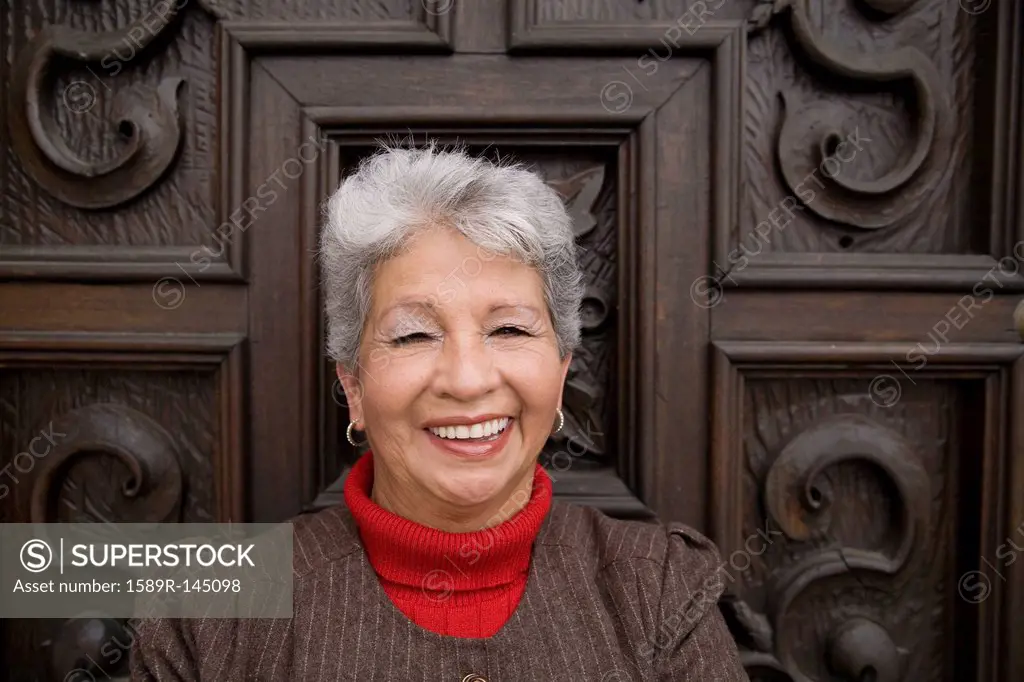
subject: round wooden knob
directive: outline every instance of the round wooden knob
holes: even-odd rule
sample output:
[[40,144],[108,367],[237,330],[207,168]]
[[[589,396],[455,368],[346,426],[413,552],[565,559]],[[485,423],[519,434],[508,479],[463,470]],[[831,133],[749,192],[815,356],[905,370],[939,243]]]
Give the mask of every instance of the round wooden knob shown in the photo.
[[844,680],[857,681],[895,682],[901,678],[901,667],[899,651],[885,628],[870,620],[858,617],[848,620],[837,628],[831,635],[829,642],[830,667]]

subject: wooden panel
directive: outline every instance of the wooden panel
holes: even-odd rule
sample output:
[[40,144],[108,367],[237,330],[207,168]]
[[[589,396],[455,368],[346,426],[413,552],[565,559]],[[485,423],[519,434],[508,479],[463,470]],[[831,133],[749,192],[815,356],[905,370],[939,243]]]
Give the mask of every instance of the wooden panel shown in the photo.
[[[949,343],[1021,343],[1012,318],[1017,299],[998,295],[999,286],[979,281],[976,287],[957,293],[934,294],[922,293],[905,293],[898,296],[887,296],[866,292],[779,292],[724,289],[724,299],[714,298],[711,332],[712,338],[724,340],[784,340],[814,342],[851,340],[920,342],[928,348]],[[706,279],[695,280],[694,291],[701,305],[705,305]]]
[[507,0],[481,0],[471,3],[462,3],[458,5],[458,12],[454,11],[456,3],[452,0],[438,0],[433,11],[439,11],[450,7],[454,22],[452,46],[456,52],[469,53],[501,53],[505,51],[507,41],[505,22],[494,20],[505,15]]
[[[904,666],[919,680],[942,680],[953,662],[951,619],[958,606],[956,593],[945,588],[958,577],[955,557],[970,546],[955,547],[958,515],[975,511],[957,508],[966,491],[956,490],[964,467],[978,466],[969,446],[959,450],[964,438],[958,419],[972,394],[950,381],[924,381],[906,385],[895,405],[864,389],[864,379],[748,379],[745,384],[742,439],[744,443],[742,529],[737,538],[762,538],[756,532],[768,526],[770,546],[747,544],[764,550],[742,574],[744,600],[759,613],[774,609],[775,651],[790,668],[820,679],[829,675],[829,647],[843,641],[842,628],[854,628],[846,638],[866,637],[872,627],[855,619],[868,618],[883,629],[868,651],[863,643],[854,647],[855,665],[872,664],[883,675]],[[730,558],[736,568],[747,565],[746,547],[734,545]],[[856,678],[861,669],[840,667],[841,675]],[[906,649],[906,657],[895,656],[892,647]],[[800,642],[800,652],[791,652],[791,642]],[[809,485],[807,499],[799,491]]]
[[[800,212],[770,240],[768,251],[879,253],[964,253],[969,247],[970,204],[965,201],[970,169],[966,164],[971,131],[977,22],[957,7],[935,3],[922,3],[890,18],[890,29],[883,37],[864,29],[870,20],[853,12],[824,12],[820,6],[798,5],[781,19],[793,27],[794,45],[778,30],[750,38],[751,65],[747,82],[745,162],[749,191],[745,198],[741,233],[749,233],[788,195],[797,195]],[[855,134],[839,158],[830,150],[831,164],[811,154],[833,130],[843,137]],[[886,88],[900,70],[910,75],[917,90]],[[924,22],[935,29],[916,38],[910,33]],[[873,72],[869,73],[863,55],[878,53]],[[836,197],[837,183],[849,184],[847,197]],[[776,181],[775,162],[782,165],[783,184]],[[906,96],[917,97],[917,112],[907,105]],[[850,89],[862,83],[861,93]]]
[[[202,12],[189,12],[172,24],[173,10],[162,16],[140,2],[122,7],[127,16],[75,2],[61,15],[63,24],[82,33],[41,31],[31,43],[20,29],[25,20],[9,16],[5,22],[9,80],[0,83],[0,98],[11,98],[12,108],[0,137],[2,154],[16,163],[4,163],[0,213],[8,217],[0,225],[0,274],[19,277],[156,278],[178,270],[174,262],[189,264],[188,254],[209,241],[211,229],[217,224],[213,177],[216,163],[216,78],[208,66],[215,60],[214,22]],[[169,25],[174,25],[173,48],[153,54],[144,63],[135,57]],[[87,53],[94,65],[77,62],[50,73],[46,68],[60,50]],[[131,21],[142,38],[128,43],[119,32],[100,32],[96,27]],[[215,278],[231,274],[222,267],[203,273]],[[48,105],[35,112],[28,104],[36,98]],[[35,56],[41,61],[38,72],[29,68],[27,61]]]
[[355,0],[340,3],[329,0],[305,0],[283,3],[272,0],[252,2],[240,0],[204,0],[205,9],[223,20],[221,26],[227,27],[244,45],[266,49],[288,49],[297,45],[309,48],[351,50],[356,51],[368,48],[413,49],[447,49],[450,43],[452,19],[455,3],[451,0]]
[[610,48],[634,47],[641,52],[626,71],[635,78],[657,71],[658,64],[698,46],[715,45],[723,31],[727,32],[742,24],[755,4],[750,0],[727,2],[722,0],[666,0],[638,3],[631,0],[596,0],[592,2],[564,2],[560,0],[510,0],[510,48],[527,49],[544,46]]
[[353,24],[366,23],[377,23],[390,24],[406,22],[424,14],[426,5],[416,0],[357,0],[341,3],[330,0],[299,0],[283,4],[269,0],[205,0],[204,6],[221,18],[244,19],[284,24],[305,21],[326,20],[347,21]]
[[1024,153],[1024,53],[1024,7],[1017,3],[1002,3],[986,16],[978,16],[977,7],[990,8],[984,5],[973,6],[980,25],[979,52],[978,59],[986,64],[979,90],[991,105],[977,111],[976,144],[984,151],[980,154],[976,184],[980,199],[978,203],[986,209],[988,234],[993,246],[993,253],[1012,255],[1019,260],[1024,260],[1021,250],[1024,239],[1024,215],[1021,200],[1024,195],[1024,174],[1021,163]]
[[[501,57],[476,56],[472,58],[425,59],[413,62],[387,57],[349,57],[337,63],[293,57],[257,58],[254,69],[265,69],[278,83],[288,83],[288,94],[318,128],[316,134],[338,139],[338,144],[364,144],[387,134],[425,135],[426,131],[416,126],[429,125],[430,135],[480,142],[482,146],[496,143],[582,145],[602,136],[619,144],[636,124],[698,70],[700,61],[684,60],[651,81],[647,93],[635,99],[626,115],[612,114],[593,93],[600,92],[601,74],[609,79],[619,65],[617,60],[512,61]],[[279,518],[307,505],[324,505],[336,500],[332,475],[345,469],[323,463],[344,453],[330,450],[347,420],[337,418],[339,426],[328,426],[329,417],[322,408],[329,393],[318,357],[321,348],[313,321],[320,317],[313,298],[303,308],[307,341],[301,345],[301,373],[265,379],[275,393],[254,392],[253,402],[268,402],[254,411],[266,417],[254,425],[254,436],[259,518]],[[614,475],[605,481],[569,475],[563,492],[581,499],[602,499],[605,507],[638,516],[647,510]],[[312,290],[316,280],[311,254],[316,235],[310,235],[307,220],[301,261],[285,256],[294,245],[282,243],[264,253],[268,265],[297,267]],[[293,345],[260,344],[261,351],[285,372]],[[273,396],[293,389],[299,417],[291,420]],[[642,486],[636,465],[619,463],[618,470],[633,491]],[[270,131],[290,128],[297,124],[287,119],[267,130],[274,140],[261,144],[272,151],[281,149],[282,137]],[[301,466],[284,467],[278,455],[282,447],[294,449],[297,442]],[[286,154],[261,160],[264,178],[286,158]],[[334,181],[310,179],[308,187],[319,186],[322,199]],[[644,456],[638,448],[622,448],[638,461]],[[317,433],[328,433],[323,439],[325,449],[315,447]],[[310,387],[322,386],[319,393],[303,391],[295,382]],[[266,95],[253,96],[253,108],[268,100]],[[453,108],[447,102],[473,102]],[[273,287],[273,297],[282,296],[279,286]],[[635,351],[623,350],[624,357],[635,357]],[[254,249],[271,248],[260,240]],[[311,402],[315,395],[322,396],[317,407]],[[365,82],[361,74],[378,74]],[[274,119],[259,113],[261,122]],[[293,496],[294,485],[303,493]],[[634,414],[635,406],[621,414]],[[267,493],[259,493],[265,480]],[[277,334],[286,332],[276,323]],[[290,207],[293,216],[301,209]],[[259,286],[254,280],[253,297]]]
[[[647,90],[636,92],[628,112],[610,112],[600,106],[599,94],[609,81],[619,80],[626,60],[613,58],[573,59],[566,58],[518,59],[488,55],[455,55],[451,57],[410,61],[402,58],[384,56],[376,57],[320,58],[282,57],[267,61],[265,67],[279,81],[287,84],[292,97],[311,108],[311,116],[328,127],[331,113],[313,108],[317,105],[331,105],[339,122],[370,124],[379,116],[409,123],[443,123],[447,117],[482,124],[529,120],[532,125],[565,124],[584,119],[598,123],[627,125],[652,112],[698,69],[703,60],[685,58],[648,79]],[[366,119],[352,118],[360,114]]]
[[[718,236],[713,267],[723,286],[853,286],[964,289],[995,269],[1008,290],[1024,290],[1019,261],[1024,259],[1019,224],[1004,210],[1020,181],[1017,167],[1007,163],[1003,149],[1019,149],[1020,123],[1005,102],[1019,95],[1019,61],[1021,21],[1016,3],[1007,3],[988,13],[967,12],[953,3],[897,3],[877,14],[800,2],[774,9],[790,30],[759,33],[771,14],[752,25],[745,108],[744,171],[747,181],[738,230]],[[903,254],[903,258],[863,258],[864,254]],[[872,22],[886,20],[885,32],[872,30]],[[992,215],[989,226],[979,225],[979,216]],[[961,254],[960,258],[937,258],[937,254]]]
[[511,0],[511,4],[520,12],[532,18],[534,23],[541,25],[552,23],[575,24],[608,23],[621,25],[677,19],[689,15],[713,14],[718,18],[735,19],[745,17],[753,3],[749,0],[734,3],[715,0],[704,2],[700,0],[664,0],[638,3],[633,0],[596,0],[592,2],[555,0]]
[[[313,396],[302,396],[304,340],[299,326],[302,296],[309,282],[300,278],[302,260],[311,259],[314,254],[300,252],[301,210],[304,182],[315,182],[303,167],[302,173],[261,216],[263,224],[288,226],[292,229],[265,230],[250,236],[251,281],[249,291],[250,382],[247,396],[252,469],[252,505],[247,512],[250,518],[261,521],[277,521],[295,514],[308,476],[311,442],[306,435],[313,427],[308,407]],[[254,67],[249,88],[252,116],[261,123],[236,133],[238,141],[248,140],[248,147],[259,152],[250,156],[248,174],[250,182],[263,183],[295,156],[302,141],[300,112],[293,98],[262,67]],[[288,317],[279,314],[283,306],[291,309]],[[246,194],[257,191],[246,186]]]
[[828,353],[814,352],[813,344],[790,344],[722,341],[715,344],[715,403],[713,420],[714,528],[728,559],[731,592],[728,610],[746,645],[745,659],[752,674],[776,670],[818,679],[833,670],[855,680],[868,665],[886,678],[911,669],[923,679],[994,679],[998,645],[1008,633],[998,631],[1003,586],[978,577],[1007,527],[1001,482],[1011,461],[998,434],[1014,420],[1003,398],[1012,367],[1020,364],[1022,345],[947,345],[914,375],[900,375],[892,366],[904,362],[909,344],[838,343]]
[[[64,431],[84,433],[114,423],[108,441],[118,442],[120,419],[139,420],[141,430],[158,434],[150,438],[139,437],[138,443],[152,443],[148,452],[138,454],[136,441],[125,440],[123,452],[113,453],[122,463],[111,470],[90,467],[97,454],[79,450],[72,442],[50,443],[57,454],[16,468],[29,475],[30,485],[12,487],[11,504],[1,507],[9,522],[47,522],[65,519],[75,521],[125,519],[157,512],[146,508],[147,494],[159,499],[159,517],[200,521],[236,519],[242,516],[242,363],[240,337],[229,335],[163,337],[160,342],[145,335],[101,335],[81,333],[42,337],[26,333],[0,334],[0,370],[4,375],[4,414],[15,422],[3,423],[5,466],[43,426],[66,424]],[[139,495],[124,495],[119,482],[126,467],[141,466],[144,478],[166,469],[180,483],[167,485],[178,492],[162,494],[159,481],[138,480]],[[87,486],[72,481],[76,472],[96,478]],[[68,493],[89,496],[71,503],[63,498]],[[158,460],[173,456],[179,462],[173,468]],[[185,409],[193,401],[202,406],[200,411]],[[111,467],[114,461],[106,459],[102,467]],[[91,412],[95,405],[107,407]]]
[[[214,522],[242,518],[244,497],[241,338],[230,335],[159,337],[78,333],[42,336],[30,333],[0,334],[0,468],[4,473],[0,488],[0,521],[7,523],[86,522]],[[127,656],[110,657],[111,646],[99,654],[99,647],[117,636],[126,641],[122,620],[5,620],[0,642],[11,680],[64,679],[86,652],[105,663],[105,675],[121,675],[127,671]]]
[[[81,437],[60,426],[71,411],[90,406],[116,404],[154,420],[168,433],[173,450],[159,450],[160,457],[175,456],[181,471],[175,477],[188,482],[187,495],[179,483],[179,498],[169,520],[211,522],[216,515],[211,455],[217,451],[217,378],[208,371],[163,372],[103,369],[95,370],[52,366],[39,368],[7,367],[2,375],[4,413],[17,420],[4,423],[1,429],[5,440],[3,465],[10,464],[13,453],[25,452],[32,437],[45,431],[55,434],[54,448],[65,438]],[[8,522],[29,520],[31,493],[45,483],[51,487],[45,517],[39,521],[68,522],[96,522],[149,518],[150,495],[160,496],[163,481],[145,482],[146,492],[129,498],[121,493],[122,485],[131,479],[131,471],[120,458],[83,453],[76,458],[68,457],[61,475],[40,475],[47,458],[21,458],[13,467],[24,480],[13,486],[10,498],[3,508]],[[87,420],[100,421],[105,417],[99,413],[86,416]],[[89,427],[78,426],[83,433]]]
[[41,283],[5,283],[0,294],[0,317],[4,330],[53,333],[69,330],[92,332],[174,333],[179,334],[218,332],[244,334],[246,330],[247,291],[235,286],[193,282],[183,276],[179,278],[162,278],[153,283],[117,286]]
[[[696,310],[680,297],[670,294],[683,288],[689,276],[698,271],[709,247],[708,234],[699,226],[710,218],[715,195],[712,190],[712,174],[694,170],[709,167],[724,149],[712,143],[707,132],[716,109],[703,93],[712,87],[714,73],[703,70],[693,88],[680,89],[659,113],[656,125],[642,127],[643,145],[657,147],[660,161],[668,170],[654,187],[641,180],[643,202],[640,211],[655,223],[656,238],[639,243],[639,249],[654,260],[653,284],[641,284],[637,294],[643,306],[638,321],[641,342],[635,349],[639,360],[633,371],[642,392],[640,412],[633,428],[637,430],[642,452],[650,453],[641,460],[644,499],[664,518],[677,519],[703,528],[706,522],[703,499],[707,481],[707,439],[706,402],[707,370],[705,350],[691,340],[706,337],[709,321],[706,311]],[[635,263],[638,278],[645,279],[644,258]],[[685,155],[675,152],[678,148],[687,150]],[[720,132],[719,142],[728,138]]]

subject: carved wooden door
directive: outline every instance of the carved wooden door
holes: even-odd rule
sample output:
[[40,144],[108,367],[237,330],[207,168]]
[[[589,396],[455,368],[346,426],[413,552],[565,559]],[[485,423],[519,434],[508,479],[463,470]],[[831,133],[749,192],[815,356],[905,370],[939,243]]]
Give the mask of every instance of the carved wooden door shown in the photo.
[[[340,481],[356,454],[345,443],[346,409],[324,353],[315,260],[320,203],[381,136],[463,142],[474,152],[533,163],[571,207],[588,281],[583,350],[574,358],[566,391],[567,428],[544,451],[558,495],[621,515],[681,520],[708,532],[722,548],[728,596],[722,604],[754,680],[1011,680],[1024,676],[1022,564],[1015,557],[1024,545],[1024,368],[1013,312],[1024,291],[1021,77],[1024,8],[985,0],[305,0],[138,2],[41,0],[1,7],[4,126],[0,140],[0,521],[276,520],[340,500]],[[12,680],[89,680],[123,676],[130,633],[119,620],[5,621],[1,627],[3,667]]]

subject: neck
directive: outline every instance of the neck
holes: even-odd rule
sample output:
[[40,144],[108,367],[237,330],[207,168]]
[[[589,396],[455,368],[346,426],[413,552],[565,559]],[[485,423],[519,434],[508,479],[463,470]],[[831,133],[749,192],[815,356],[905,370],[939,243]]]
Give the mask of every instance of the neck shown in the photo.
[[380,507],[396,515],[425,526],[453,533],[471,532],[499,525],[521,511],[530,500],[533,488],[535,465],[531,463],[529,468],[494,499],[476,505],[464,506],[455,506],[435,498],[435,504],[424,505],[422,500],[413,500],[402,492],[410,487],[396,485],[394,478],[380,462],[376,462],[371,498]]

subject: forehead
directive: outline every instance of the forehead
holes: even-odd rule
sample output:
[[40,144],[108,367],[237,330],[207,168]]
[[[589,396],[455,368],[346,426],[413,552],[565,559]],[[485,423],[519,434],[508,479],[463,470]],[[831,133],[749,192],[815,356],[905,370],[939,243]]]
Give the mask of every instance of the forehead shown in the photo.
[[[476,299],[475,311],[491,316],[513,316],[533,319],[540,316],[540,311],[528,302],[507,298],[502,300]],[[420,313],[431,315],[443,314],[445,305],[431,297],[426,299],[415,296],[407,296],[393,301],[389,301],[386,308],[381,309],[381,315],[415,316]]]
[[543,284],[539,273],[535,268],[508,257],[487,252],[454,230],[435,229],[424,231],[414,236],[400,253],[377,266],[373,283],[373,303],[378,312],[397,307],[435,311],[450,306],[470,304],[484,312],[530,312],[526,308],[534,307],[543,301]]

